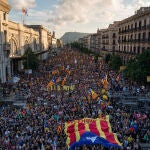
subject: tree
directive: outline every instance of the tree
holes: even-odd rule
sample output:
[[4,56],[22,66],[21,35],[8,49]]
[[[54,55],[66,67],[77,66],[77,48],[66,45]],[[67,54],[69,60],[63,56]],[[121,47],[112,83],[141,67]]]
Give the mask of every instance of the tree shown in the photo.
[[138,82],[141,83],[146,83],[146,77],[150,75],[150,65],[149,67],[150,61],[150,51],[146,50],[148,51],[145,51],[141,54],[136,56],[136,58],[132,60],[130,60],[125,71],[126,75],[127,76],[133,80]]
[[106,63],[110,63],[109,62],[111,58],[111,55],[109,54],[108,53],[105,57],[105,59],[104,59]]
[[116,70],[118,71],[121,65],[122,65],[122,61],[120,57],[121,56],[116,55],[112,55],[110,58],[109,64],[110,64],[111,69]]
[[23,60],[24,58],[23,64],[25,69],[29,69],[36,70],[38,68],[39,64],[39,60],[37,56],[33,53],[31,48],[29,48],[31,47],[27,48],[23,56]]
[[92,54],[95,58],[95,61],[97,61],[99,56],[100,56],[99,53],[93,51],[83,46],[84,45],[77,42],[73,42],[72,44],[71,42],[71,47],[73,48],[77,48],[80,52],[90,55]]

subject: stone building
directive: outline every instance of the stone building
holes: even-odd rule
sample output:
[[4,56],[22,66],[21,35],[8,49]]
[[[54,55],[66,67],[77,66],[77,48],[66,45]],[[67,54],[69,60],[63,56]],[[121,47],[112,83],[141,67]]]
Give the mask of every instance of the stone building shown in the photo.
[[92,34],[88,34],[90,35],[87,35],[79,39],[78,41],[82,46],[86,48],[91,49],[91,44],[92,38],[91,40]]
[[118,24],[119,29],[118,38],[119,44],[119,48],[117,52],[116,53],[120,55],[122,58],[124,63],[128,62],[126,61],[128,60],[136,55],[141,53],[145,50],[150,50],[150,7],[141,7],[134,15],[119,22],[119,26]]
[[[105,57],[108,54],[115,54],[120,55],[123,61],[123,64],[126,64],[128,60],[129,60],[134,57],[138,54],[142,53],[145,50],[150,50],[150,7],[142,7],[138,10],[137,10],[135,14],[130,17],[120,21],[116,21],[112,24],[110,24],[108,28],[104,29],[99,29],[98,28],[97,33],[91,34],[90,43],[90,49],[96,51],[101,55]],[[81,43],[85,43],[85,41],[80,39],[79,42]],[[84,38],[85,37],[81,38],[84,39]]]
[[114,22],[112,25],[111,23],[107,29],[104,29],[98,31],[101,32],[101,43],[100,48],[101,46],[101,50],[100,52],[102,56],[105,56],[107,54],[114,54],[115,52],[118,48],[118,23],[120,22]]
[[8,20],[8,14],[11,8],[7,0],[0,0],[0,79],[3,83],[4,82],[8,79],[7,78],[15,74],[18,70],[22,70],[23,68],[22,61],[22,57],[25,51],[28,47],[31,47],[34,53],[39,56],[40,59],[42,60],[46,59],[47,55],[48,55],[48,51],[52,44],[52,37],[51,32],[50,32],[44,27],[40,25],[24,25],[13,22]]

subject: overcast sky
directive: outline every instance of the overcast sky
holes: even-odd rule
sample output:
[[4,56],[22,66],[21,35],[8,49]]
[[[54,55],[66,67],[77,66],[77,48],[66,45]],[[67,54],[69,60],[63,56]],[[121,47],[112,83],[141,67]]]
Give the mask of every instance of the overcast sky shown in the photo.
[[142,6],[150,6],[150,0],[8,0],[12,8],[9,15],[9,19],[13,21],[21,23],[22,21],[22,11],[21,11],[23,7],[27,8],[28,12],[28,16],[26,16],[25,21],[26,24],[38,24],[42,25],[46,27],[51,31],[55,30],[57,38],[59,38],[66,32],[73,31],[89,33],[93,33],[97,31],[97,28],[107,28],[110,23],[113,23],[113,21],[118,21],[130,16],[134,14],[134,12]]

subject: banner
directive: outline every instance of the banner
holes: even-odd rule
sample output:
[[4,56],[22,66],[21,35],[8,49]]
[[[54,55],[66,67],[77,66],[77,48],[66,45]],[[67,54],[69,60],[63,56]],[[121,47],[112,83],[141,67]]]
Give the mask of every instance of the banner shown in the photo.
[[68,86],[64,85],[65,86],[56,85],[52,85],[54,86],[51,86],[47,89],[50,90],[54,90],[58,91],[62,90],[67,91],[71,91],[75,90],[75,85]]
[[147,82],[150,82],[150,76],[147,76]]
[[126,66],[120,66],[120,71],[122,71],[126,69]]

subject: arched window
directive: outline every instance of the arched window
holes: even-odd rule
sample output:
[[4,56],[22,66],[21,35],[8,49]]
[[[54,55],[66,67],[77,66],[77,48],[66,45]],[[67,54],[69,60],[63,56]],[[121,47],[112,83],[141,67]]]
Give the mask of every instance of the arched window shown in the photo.
[[33,41],[34,51],[37,51],[37,43],[35,38]]
[[28,47],[29,49],[29,43],[26,39],[24,46],[24,47],[25,52]]
[[18,55],[19,54],[17,49],[17,45],[14,39],[10,39],[10,41],[9,41],[11,49],[10,54],[11,56]]

